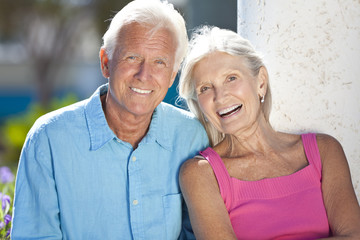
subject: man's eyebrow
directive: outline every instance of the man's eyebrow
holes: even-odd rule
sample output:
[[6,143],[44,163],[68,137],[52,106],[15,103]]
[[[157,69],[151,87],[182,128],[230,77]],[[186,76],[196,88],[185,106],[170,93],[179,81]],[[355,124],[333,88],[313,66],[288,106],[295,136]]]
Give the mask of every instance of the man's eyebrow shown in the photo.
[[125,52],[124,56],[135,56],[139,57],[142,55],[132,52]]
[[167,62],[169,62],[169,58],[165,57],[156,57],[153,59],[157,60],[161,60]]

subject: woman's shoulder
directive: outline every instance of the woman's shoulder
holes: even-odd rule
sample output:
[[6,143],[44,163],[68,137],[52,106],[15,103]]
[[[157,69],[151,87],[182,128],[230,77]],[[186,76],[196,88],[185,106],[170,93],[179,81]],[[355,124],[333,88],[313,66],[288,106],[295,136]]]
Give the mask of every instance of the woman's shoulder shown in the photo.
[[300,141],[302,135],[315,134],[318,147],[320,151],[323,150],[323,151],[330,147],[337,149],[342,148],[340,142],[334,137],[328,134],[322,133],[307,133],[301,134],[285,133],[281,133],[283,132],[279,133],[286,139],[291,143],[291,142],[295,144]]
[[208,194],[212,195],[219,192],[219,188],[217,180],[214,172],[209,162],[205,158],[201,157],[195,157],[186,161],[185,161],[181,167],[179,177],[180,186],[182,190],[185,194],[189,194],[193,192],[196,192],[204,196]]
[[187,160],[182,164],[180,172],[180,175],[187,174],[185,175],[197,174],[201,174],[202,172],[211,170],[211,167],[209,163],[203,156],[199,155],[198,155],[193,158]]
[[334,137],[330,135],[322,133],[317,133],[316,135],[316,139],[319,151],[321,156],[323,160],[329,156],[334,156],[334,153],[343,153],[343,149],[341,143]]
[[200,156],[195,156],[194,158],[186,160],[182,165],[180,171],[180,178],[184,181],[189,181],[190,183],[194,181],[194,180],[199,181],[203,180],[207,181],[213,179],[211,180],[215,180],[215,176],[212,168],[209,162],[203,157],[199,155]]
[[328,134],[322,133],[316,133],[316,138],[318,143],[327,145],[328,144],[333,144],[338,145],[340,144],[338,140],[334,137]]

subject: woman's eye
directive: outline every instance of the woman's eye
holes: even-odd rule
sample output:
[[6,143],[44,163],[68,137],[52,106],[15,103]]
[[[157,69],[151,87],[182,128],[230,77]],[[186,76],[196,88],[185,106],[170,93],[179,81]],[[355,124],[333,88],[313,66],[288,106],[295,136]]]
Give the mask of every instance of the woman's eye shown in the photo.
[[210,88],[208,86],[204,86],[200,88],[200,93],[202,93],[208,90]]

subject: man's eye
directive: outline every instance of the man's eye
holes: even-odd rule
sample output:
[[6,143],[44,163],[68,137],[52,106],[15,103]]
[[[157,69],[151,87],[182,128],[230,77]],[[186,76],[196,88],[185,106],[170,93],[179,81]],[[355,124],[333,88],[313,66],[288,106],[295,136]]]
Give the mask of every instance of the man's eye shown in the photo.
[[229,81],[233,81],[237,79],[237,77],[235,76],[232,76],[228,77],[228,79]]
[[138,62],[139,61],[139,57],[135,56],[128,56],[127,58],[126,56],[126,61],[130,62],[131,63]]
[[165,67],[166,65],[165,61],[160,59],[156,60],[155,59],[155,64],[161,67]]

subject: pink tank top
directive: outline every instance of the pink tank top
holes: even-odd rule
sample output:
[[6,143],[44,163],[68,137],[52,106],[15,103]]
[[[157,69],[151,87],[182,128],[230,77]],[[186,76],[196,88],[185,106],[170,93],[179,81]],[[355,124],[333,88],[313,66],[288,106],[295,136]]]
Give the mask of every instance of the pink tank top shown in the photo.
[[221,195],[227,208],[232,225],[238,239],[249,239],[253,240],[258,239],[299,239],[303,240],[310,239],[315,239],[329,236],[330,232],[327,216],[323,201],[321,187],[321,161],[315,134],[309,133],[301,136],[307,159],[309,163],[306,167],[290,175],[254,181],[243,181],[229,176],[225,166],[219,155],[213,149],[208,148],[199,153],[208,160],[214,172],[218,182]]

